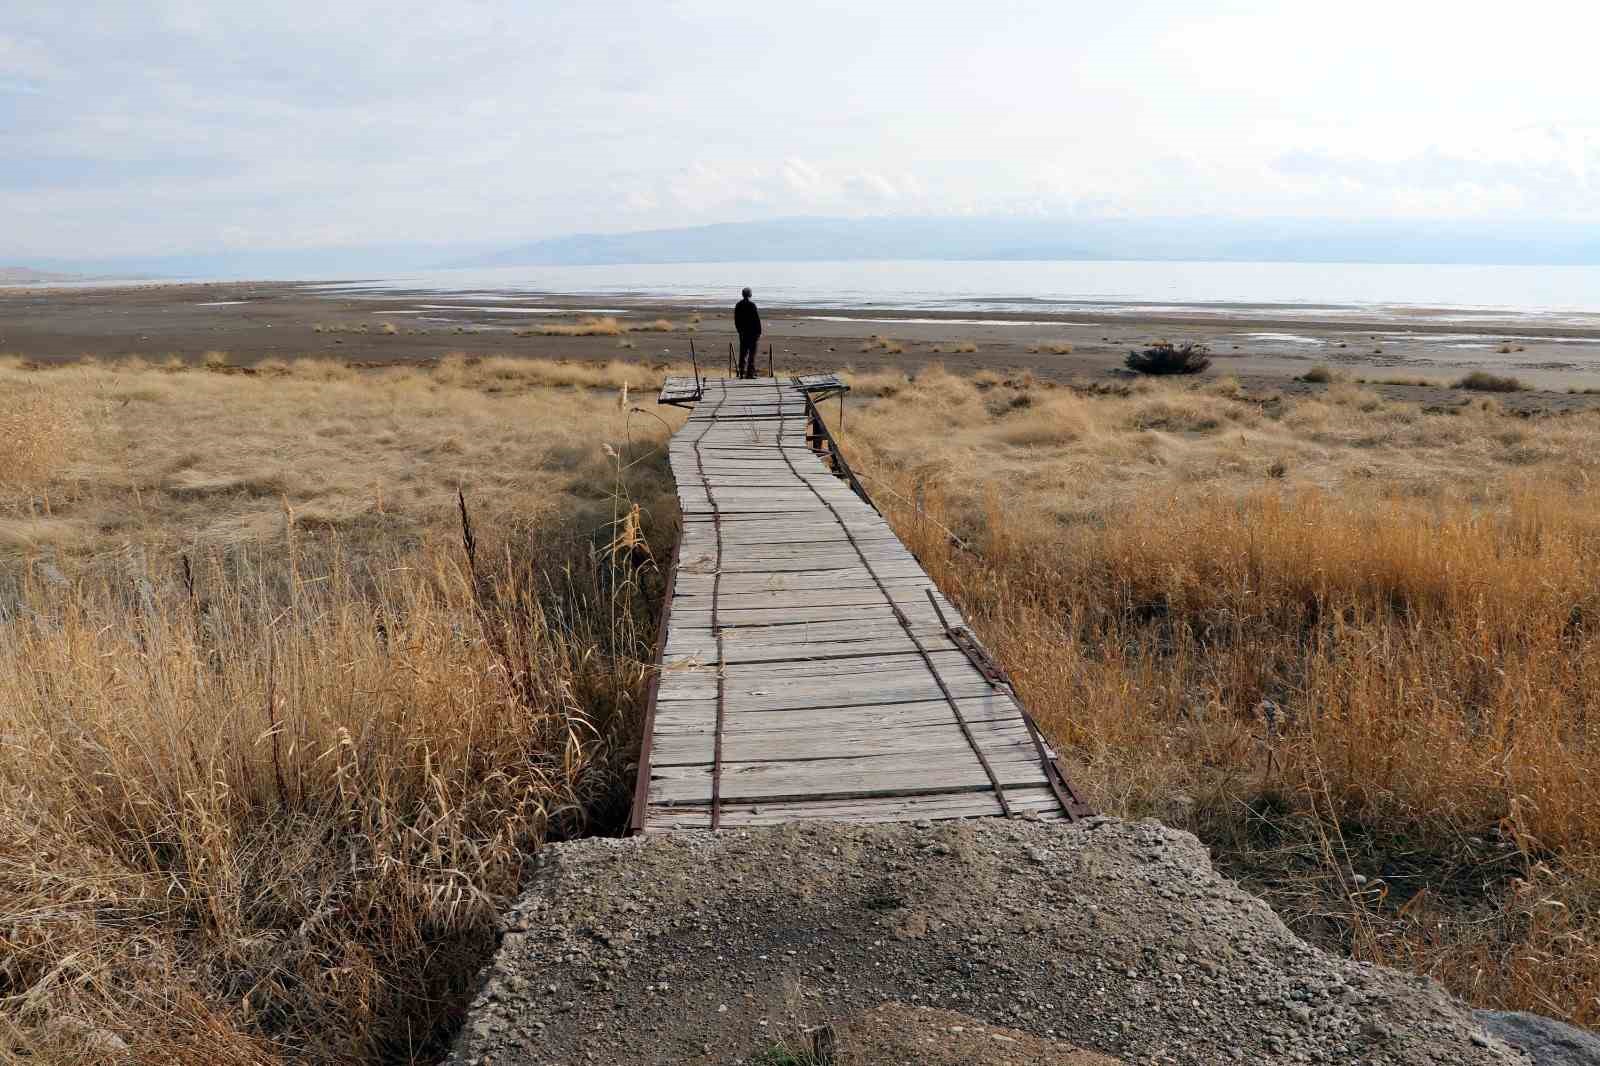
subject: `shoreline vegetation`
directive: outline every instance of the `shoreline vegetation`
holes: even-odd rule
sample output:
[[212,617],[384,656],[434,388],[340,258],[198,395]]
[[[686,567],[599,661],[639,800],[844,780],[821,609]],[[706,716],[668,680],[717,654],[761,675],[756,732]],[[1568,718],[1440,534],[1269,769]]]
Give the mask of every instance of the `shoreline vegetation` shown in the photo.
[[[620,828],[630,790],[662,568],[676,533],[676,507],[661,447],[680,414],[652,403],[665,363],[446,357],[433,366],[358,369],[325,360],[177,363],[89,361],[43,369],[0,359],[0,685],[0,912],[7,913],[0,1052],[60,1060],[201,1063],[429,1061],[449,1038],[531,855],[543,842]],[[1520,418],[1489,394],[1441,411],[1342,379],[1288,389],[1247,388],[1226,376],[1063,385],[1024,372],[858,371],[840,444],[897,530],[997,654],[1100,808],[1190,829],[1304,936],[1371,960],[1433,975],[1471,1002],[1600,1023],[1600,717],[1599,414]]]

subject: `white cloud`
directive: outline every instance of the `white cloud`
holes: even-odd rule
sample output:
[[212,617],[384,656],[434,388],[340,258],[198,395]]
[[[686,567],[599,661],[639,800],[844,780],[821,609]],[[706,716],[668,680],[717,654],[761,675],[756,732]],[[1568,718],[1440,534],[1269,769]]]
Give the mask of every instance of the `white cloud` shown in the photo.
[[1023,214],[1595,217],[1600,108],[1587,55],[1600,15],[1579,5],[1524,3],[1514,17],[1457,3],[1352,1],[1339,9],[1244,0],[943,5],[914,0],[764,5],[707,0],[674,3],[481,0],[453,4],[283,1],[275,4],[83,1],[70,5],[12,5],[0,19],[0,256],[175,251],[249,239],[269,243],[492,240],[796,214]]

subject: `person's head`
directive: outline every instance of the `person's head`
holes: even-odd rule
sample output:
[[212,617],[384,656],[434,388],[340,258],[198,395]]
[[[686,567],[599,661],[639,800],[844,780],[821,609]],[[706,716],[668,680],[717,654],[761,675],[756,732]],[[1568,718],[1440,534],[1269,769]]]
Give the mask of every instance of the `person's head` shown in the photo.
[[752,291],[750,287],[746,287],[742,289],[742,296],[747,299],[752,297]]

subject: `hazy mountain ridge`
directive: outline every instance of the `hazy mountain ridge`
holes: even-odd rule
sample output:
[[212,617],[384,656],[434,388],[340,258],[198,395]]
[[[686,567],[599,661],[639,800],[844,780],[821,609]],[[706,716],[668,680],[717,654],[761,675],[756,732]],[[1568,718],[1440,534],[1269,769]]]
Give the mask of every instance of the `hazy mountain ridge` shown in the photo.
[[480,267],[742,261],[815,261],[869,259],[975,260],[1171,260],[1600,265],[1600,225],[1354,222],[1315,220],[1245,221],[1219,219],[835,218],[793,218],[612,234],[578,234],[543,240],[450,262],[452,267]]
[[0,284],[30,284],[54,282],[62,282],[82,280],[80,275],[65,273],[55,273],[22,266],[0,266]]
[[1342,221],[1323,219],[1246,220],[1213,218],[1065,219],[1003,217],[858,218],[799,217],[629,232],[571,234],[500,247],[480,241],[445,244],[416,242],[346,247],[233,249],[101,258],[35,260],[34,268],[14,268],[51,280],[148,277],[306,280],[393,276],[439,269],[668,263],[887,260],[1000,261],[1088,260],[1540,265],[1600,265],[1600,224],[1467,222]]

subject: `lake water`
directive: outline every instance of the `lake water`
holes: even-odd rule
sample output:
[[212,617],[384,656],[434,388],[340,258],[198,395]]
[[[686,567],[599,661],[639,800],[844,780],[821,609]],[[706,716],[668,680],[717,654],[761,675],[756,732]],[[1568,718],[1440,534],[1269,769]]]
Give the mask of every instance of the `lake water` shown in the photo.
[[884,309],[970,313],[1036,314],[1057,318],[1080,312],[1146,314],[1174,311],[1283,318],[1391,318],[1398,322],[1518,323],[1600,328],[1600,267],[1202,262],[1057,261],[1048,262],[848,261],[651,264],[436,271],[318,286],[330,292],[436,294],[482,307],[513,299],[525,313],[536,308],[540,297],[691,303],[732,302],[743,285],[752,286],[758,303],[775,307],[836,308],[856,312]]

